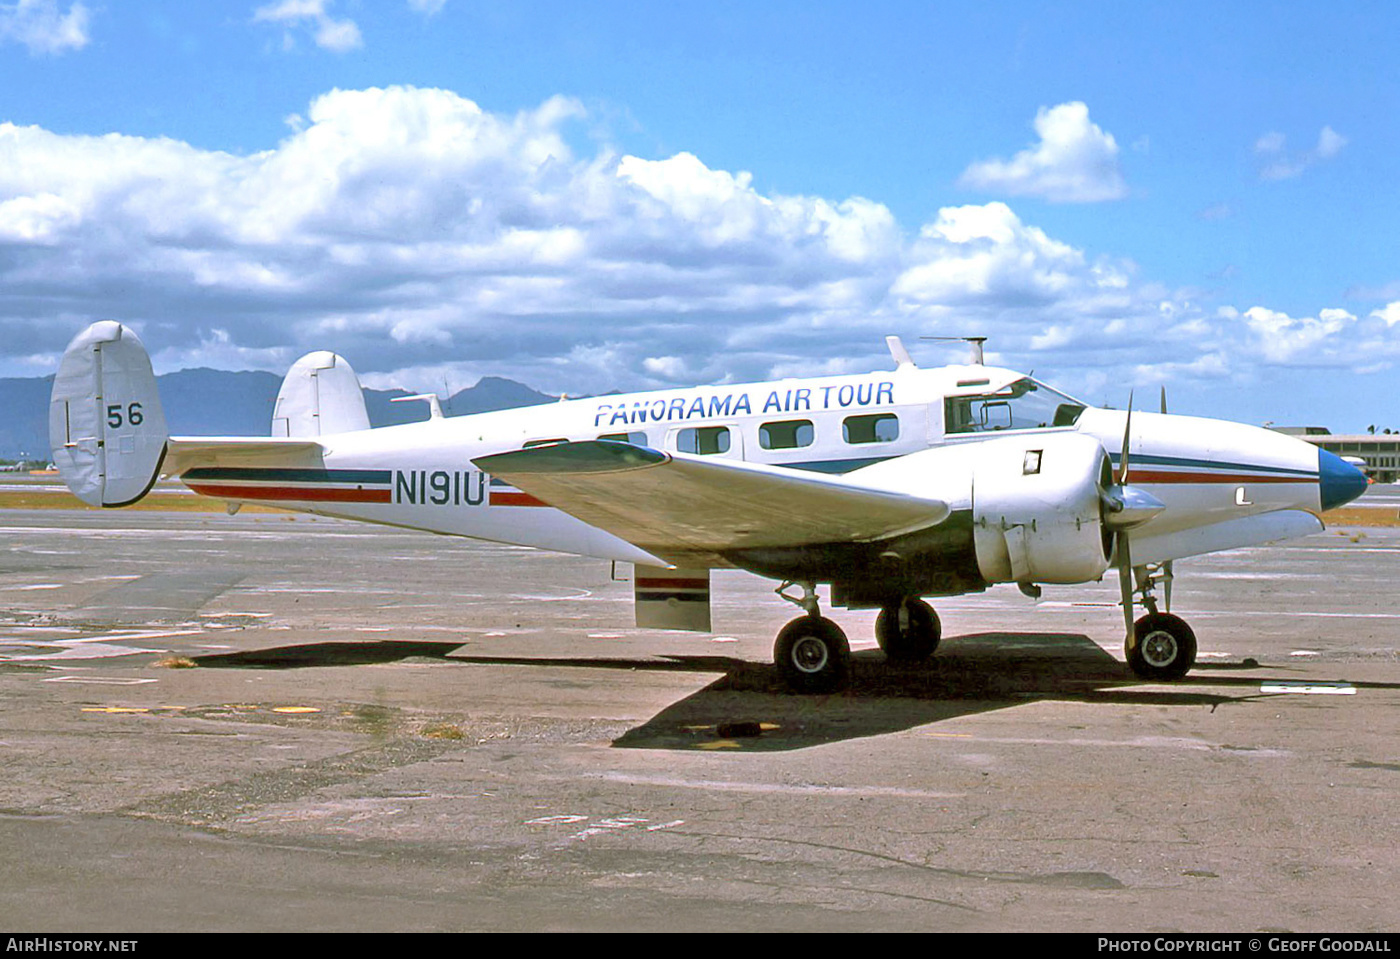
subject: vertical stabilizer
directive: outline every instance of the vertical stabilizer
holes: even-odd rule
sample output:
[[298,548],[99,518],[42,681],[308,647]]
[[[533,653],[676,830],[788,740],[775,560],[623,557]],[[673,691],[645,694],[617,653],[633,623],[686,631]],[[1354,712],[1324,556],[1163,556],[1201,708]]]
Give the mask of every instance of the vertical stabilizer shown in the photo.
[[279,391],[273,415],[271,435],[275,437],[308,437],[368,429],[370,425],[362,389],[355,371],[344,358],[332,352],[318,351],[303,356],[289,370]]
[[128,505],[142,498],[155,482],[166,449],[167,429],[149,356],[135,332],[115,321],[99,321],[82,332],[67,346],[54,381],[50,407],[50,438],[53,460],[71,491],[88,505],[112,507]]

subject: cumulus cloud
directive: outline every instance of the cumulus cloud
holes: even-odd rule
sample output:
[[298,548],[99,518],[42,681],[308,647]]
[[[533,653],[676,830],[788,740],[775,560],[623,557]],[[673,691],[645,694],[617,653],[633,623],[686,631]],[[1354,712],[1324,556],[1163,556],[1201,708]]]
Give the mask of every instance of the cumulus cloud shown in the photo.
[[1381,320],[1386,324],[1387,328],[1393,328],[1400,324],[1400,301],[1396,301],[1388,304],[1383,308],[1373,311],[1370,316]]
[[1293,317],[1285,313],[1260,306],[1253,307],[1236,316],[1251,335],[1253,343],[1264,361],[1281,366],[1316,367],[1382,369],[1400,358],[1400,339],[1392,332],[1400,316],[1400,304],[1393,304],[1385,309],[1374,311],[1366,317],[1360,317],[1345,310],[1333,308],[1320,310],[1317,316]]
[[315,99],[274,148],[244,156],[207,150],[169,139],[61,135],[40,128],[0,124],[0,319],[0,375],[42,375],[75,331],[97,318],[114,317],[138,327],[162,370],[198,365],[283,369],[302,352],[330,347],[348,356],[368,384],[430,390],[498,373],[559,393],[888,368],[884,334],[990,335],[989,359],[1056,371],[1064,385],[1089,397],[1122,383],[1123,371],[1149,369],[1177,379],[1205,380],[1344,355],[1361,342],[1378,363],[1398,358],[1400,304],[1363,317],[1331,310],[1300,320],[1264,308],[1211,314],[1184,294],[1144,281],[1131,261],[1089,253],[1051,236],[1002,202],[948,207],[917,229],[905,230],[878,201],[760,193],[747,173],[714,169],[689,152],[658,159],[616,155],[605,147],[577,156],[567,135],[590,120],[580,102],[559,96],[517,114],[493,113],[450,91],[395,87],[333,91]]
[[1274,130],[1256,139],[1255,152],[1261,159],[1260,179],[1274,181],[1295,178],[1319,162],[1331,159],[1338,155],[1348,142],[1347,138],[1339,134],[1329,126],[1324,126],[1320,131],[1316,145],[1311,150],[1289,152],[1285,135]]
[[57,0],[20,0],[13,4],[0,4],[0,42],[11,41],[24,45],[30,53],[55,55],[86,46],[90,39],[89,30],[90,12],[84,4],[74,1],[64,13],[60,10]]
[[1018,153],[1010,160],[994,159],[974,162],[962,174],[958,184],[966,188],[1015,196],[1039,197],[1054,202],[1081,203],[1122,199],[1127,195],[1127,187],[1119,165],[1119,148],[1113,136],[1091,122],[1086,104],[1077,101],[1039,110],[1033,124],[1040,141]]
[[363,47],[363,41],[357,24],[351,19],[336,19],[328,12],[333,0],[282,0],[258,8],[254,13],[253,22],[278,24],[284,28],[283,49],[291,49],[295,46],[294,31],[303,30],[309,32],[314,43],[320,48],[340,53]]

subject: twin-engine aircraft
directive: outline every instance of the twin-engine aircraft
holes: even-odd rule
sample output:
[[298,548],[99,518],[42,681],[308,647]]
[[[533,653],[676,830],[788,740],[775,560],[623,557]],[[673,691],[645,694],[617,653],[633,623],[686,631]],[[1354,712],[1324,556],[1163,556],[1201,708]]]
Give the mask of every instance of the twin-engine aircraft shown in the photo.
[[710,630],[709,570],[738,567],[781,582],[777,594],[803,610],[777,634],[774,661],[792,690],[833,692],[847,680],[850,653],[844,632],[820,612],[817,586],[828,583],[833,607],[879,608],[875,638],[890,660],[924,661],[940,643],[940,619],[923,597],[960,595],[1007,582],[1036,597],[1042,585],[1093,582],[1114,566],[1121,585],[1127,663],[1137,676],[1155,681],[1180,679],[1194,664],[1197,640],[1186,622],[1169,612],[1173,559],[1320,532],[1320,512],[1357,498],[1367,487],[1364,475],[1331,453],[1279,433],[1221,420],[1094,408],[1022,374],[981,364],[918,369],[896,337],[887,338],[896,369],[862,374],[604,396],[476,415],[444,417],[434,396],[425,422],[371,429],[359,381],[347,361],[330,352],[311,353],[292,366],[277,397],[270,437],[169,437],[148,354],[132,330],[105,320],[80,333],[68,346],[55,379],[49,415],[53,456],[70,490],[91,506],[125,506],[142,499],[160,475],[176,476],[194,492],[238,504],[251,503],[633,563],[637,624],[646,627]]

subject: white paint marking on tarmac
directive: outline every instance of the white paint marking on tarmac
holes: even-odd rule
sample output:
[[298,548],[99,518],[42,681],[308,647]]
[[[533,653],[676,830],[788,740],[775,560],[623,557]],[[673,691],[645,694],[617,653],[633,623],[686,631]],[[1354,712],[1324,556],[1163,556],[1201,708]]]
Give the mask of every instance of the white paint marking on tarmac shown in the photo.
[[41,680],[45,682],[55,682],[128,686],[159,682],[155,679],[135,678],[106,678],[71,676],[66,676]]
[[50,661],[70,659],[101,659],[158,652],[162,650],[123,645],[138,640],[158,640],[181,636],[202,635],[204,631],[199,629],[179,630],[121,630],[103,634],[74,638],[24,639],[0,636],[0,646],[23,649],[57,651],[13,655],[0,653],[0,661],[18,662],[29,661]]
[[1355,695],[1356,688],[1346,683],[1274,682],[1261,684],[1260,692],[1268,693],[1327,695]]
[[715,791],[766,794],[850,795],[857,796],[886,796],[904,798],[944,799],[964,797],[966,793],[921,790],[893,787],[866,786],[862,787],[816,785],[812,784],[762,783],[689,779],[661,776],[643,776],[614,773],[603,773],[586,777],[630,785],[699,789]]
[[542,602],[564,602],[582,600],[594,598],[591,590],[565,587],[560,587],[561,590],[571,590],[572,595],[517,594],[511,594],[509,598],[515,600],[524,600]]
[[[1395,620],[1400,619],[1400,613],[1369,613],[1325,611],[1289,610],[1287,616],[1294,617]],[[1254,618],[1267,616],[1272,618],[1278,615],[1275,610],[1254,609],[1220,610],[1192,609],[1189,616],[1196,617],[1231,616]],[[1047,601],[1036,603],[1036,609],[1070,609],[1091,608],[1120,609],[1122,604],[1108,603],[1054,601]],[[940,608],[961,608],[952,603],[940,604]],[[968,610],[976,610],[976,606],[967,606]]]
[[66,643],[51,642],[16,644],[31,648],[47,648],[60,647],[57,652],[0,656],[0,661],[15,662],[48,662],[64,660],[83,660],[102,659],[148,653],[157,653],[161,650],[155,650],[98,643],[80,646],[70,645]]

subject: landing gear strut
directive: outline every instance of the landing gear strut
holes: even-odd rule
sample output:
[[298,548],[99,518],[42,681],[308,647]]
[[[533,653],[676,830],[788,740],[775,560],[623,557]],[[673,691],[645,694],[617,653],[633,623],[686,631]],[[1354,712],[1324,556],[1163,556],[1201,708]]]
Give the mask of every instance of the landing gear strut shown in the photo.
[[931,656],[936,649],[941,637],[941,624],[935,612],[926,602],[916,597],[907,597],[899,602],[883,607],[875,623],[875,636],[880,647],[890,661],[909,662],[920,662]]
[[[785,582],[776,592],[781,597],[804,609],[805,615],[791,621],[778,634],[774,649],[774,660],[786,684],[795,691],[803,693],[830,693],[843,688],[848,681],[850,652],[846,636],[836,623],[820,615],[814,584]],[[792,585],[801,585],[804,593],[800,598],[787,595],[784,591]]]

